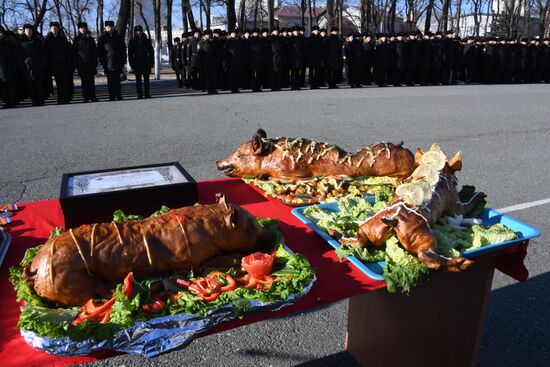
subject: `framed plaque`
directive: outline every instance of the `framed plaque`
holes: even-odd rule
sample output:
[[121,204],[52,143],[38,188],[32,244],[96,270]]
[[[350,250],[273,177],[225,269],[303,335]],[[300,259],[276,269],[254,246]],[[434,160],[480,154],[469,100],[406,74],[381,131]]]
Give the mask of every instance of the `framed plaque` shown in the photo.
[[172,162],[159,164],[63,174],[60,195],[61,206],[65,217],[65,225],[67,229],[81,224],[111,221],[114,210],[121,209],[128,213],[147,216],[157,210],[164,205],[174,208],[194,204],[198,199],[198,194],[196,182],[178,162]]

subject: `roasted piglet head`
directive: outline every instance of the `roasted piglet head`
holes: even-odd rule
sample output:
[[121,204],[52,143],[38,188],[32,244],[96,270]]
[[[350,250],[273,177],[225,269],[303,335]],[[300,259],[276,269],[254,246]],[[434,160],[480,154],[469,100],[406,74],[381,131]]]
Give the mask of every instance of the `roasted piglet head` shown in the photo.
[[258,175],[258,173],[262,171],[262,162],[267,154],[270,152],[270,144],[266,137],[266,133],[263,129],[259,129],[252,137],[252,139],[240,145],[236,150],[236,151],[223,160],[216,161],[218,170],[222,170],[227,176],[234,177],[250,177]]

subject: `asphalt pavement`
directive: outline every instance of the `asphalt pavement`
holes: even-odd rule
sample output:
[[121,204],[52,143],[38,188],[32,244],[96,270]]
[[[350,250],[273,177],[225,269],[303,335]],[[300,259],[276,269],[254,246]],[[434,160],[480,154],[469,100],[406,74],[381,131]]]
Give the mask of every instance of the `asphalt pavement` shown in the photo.
[[[226,156],[261,127],[271,136],[305,137],[330,142],[352,151],[378,141],[404,142],[412,150],[418,146],[426,148],[437,141],[449,155],[460,150],[463,155],[463,170],[459,175],[459,182],[473,185],[486,193],[491,207],[498,208],[550,198],[550,85],[475,85],[467,86],[340,89],[206,95],[173,88],[174,82],[152,82],[153,100],[136,100],[132,83],[124,85],[126,101],[29,107],[0,111],[0,201],[23,202],[58,197],[62,173],[178,161],[198,180],[221,177],[214,162]],[[137,356],[123,355],[89,364],[96,366],[164,366],[180,365],[215,366],[357,366],[352,357],[345,352],[347,301],[341,301],[327,307],[246,326],[195,340],[184,349],[147,360]],[[545,234],[549,229],[550,203],[509,213],[516,218],[541,229],[543,236],[532,241],[525,261],[531,278],[522,284],[496,271],[478,362],[479,367],[526,366],[550,366],[550,248]],[[392,347],[399,354],[399,344]]]

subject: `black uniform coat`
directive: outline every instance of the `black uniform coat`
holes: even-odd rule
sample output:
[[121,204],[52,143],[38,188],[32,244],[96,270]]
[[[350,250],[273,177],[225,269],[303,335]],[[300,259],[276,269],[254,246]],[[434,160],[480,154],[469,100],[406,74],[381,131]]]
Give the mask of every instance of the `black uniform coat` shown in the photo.
[[225,42],[224,47],[223,54],[223,68],[225,73],[232,74],[240,74],[242,67],[242,60],[241,55],[242,51],[241,42],[238,38],[228,38]]
[[264,54],[264,41],[259,37],[251,36],[247,42],[248,47],[247,62],[248,67],[253,71],[259,71],[263,70],[265,61],[263,60]]
[[122,37],[114,30],[112,33],[104,32],[99,38],[97,46],[98,59],[104,70],[112,72],[122,72],[123,66],[125,65],[127,56],[126,49],[126,45]]
[[306,40],[304,36],[300,35],[295,36],[293,35],[290,41],[290,69],[301,69],[305,64],[305,53],[304,53],[306,45]]
[[142,34],[141,38],[137,37],[132,38],[129,42],[128,53],[129,63],[135,74],[150,74],[151,69],[154,65],[154,52],[151,40],[144,34]]
[[208,40],[204,39],[199,42],[198,49],[199,62],[202,67],[209,72],[215,70],[217,71],[217,68],[219,60],[219,55],[218,42],[212,38]]
[[182,66],[181,53],[181,42],[177,42],[179,43],[173,45],[171,50],[170,51],[170,63],[172,70],[177,71],[181,70]]
[[94,39],[88,31],[84,34],[79,33],[75,38],[73,42],[73,56],[74,64],[79,76],[88,76],[97,74],[97,68],[98,64],[96,44]]
[[323,52],[323,41],[319,35],[311,34],[307,42],[309,47],[307,49],[308,53],[307,57],[308,61],[308,65],[313,68],[319,68],[322,66]]
[[331,70],[341,70],[343,61],[342,56],[342,40],[336,35],[331,34],[326,41],[326,57],[325,59],[326,67]]
[[280,36],[274,36],[270,38],[271,61],[270,65],[273,71],[280,71],[283,69],[285,58],[284,51],[285,53],[285,39]]
[[346,43],[344,50],[346,61],[347,68],[350,70],[358,71],[362,70],[363,66],[364,54],[364,50],[363,45],[361,41],[357,39],[354,39],[350,42]]
[[20,41],[22,55],[23,69],[23,73],[25,80],[37,80],[44,77],[45,65],[44,61],[45,53],[42,41],[34,33],[30,39],[25,35],[22,35]]
[[60,30],[56,36],[50,32],[45,39],[44,44],[46,55],[46,63],[48,72],[52,75],[59,75],[68,73],[74,70],[73,66],[71,45],[65,35]]
[[18,74],[18,68],[20,60],[20,56],[18,53],[17,45],[11,40],[6,36],[4,36],[4,39],[0,41],[0,82],[7,82],[16,81]]

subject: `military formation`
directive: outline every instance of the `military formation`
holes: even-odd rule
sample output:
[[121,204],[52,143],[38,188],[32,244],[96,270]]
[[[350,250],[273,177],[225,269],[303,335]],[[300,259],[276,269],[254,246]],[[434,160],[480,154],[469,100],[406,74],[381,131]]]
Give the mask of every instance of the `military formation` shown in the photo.
[[[442,85],[462,83],[550,83],[550,39],[509,39],[494,37],[468,37],[460,40],[452,31],[423,34],[415,32],[391,34],[368,34],[352,33],[343,38],[334,27],[328,31],[315,26],[307,38],[302,27],[266,29],[196,31],[182,34],[181,38],[175,38],[170,53],[170,63],[176,74],[178,86],[214,94],[222,89],[236,93],[246,88],[258,93],[263,90],[278,91],[285,88],[296,90],[307,87],[317,89],[323,87],[336,88],[345,81],[353,88],[371,85],[385,86]],[[57,100],[59,104],[69,103],[73,97],[73,77],[75,70],[81,79],[84,102],[96,102],[95,77],[99,64],[107,78],[110,101],[122,100],[121,77],[125,64],[129,63],[136,77],[136,90],[138,98],[150,98],[149,76],[154,63],[154,54],[151,40],[145,35],[141,26],[136,26],[127,48],[124,39],[116,32],[113,21],[106,21],[104,31],[96,42],[84,21],[78,24],[79,32],[70,43],[57,22],[50,23],[50,32],[43,38],[29,23],[24,26],[21,35],[0,28],[0,87],[5,108],[13,107],[28,96],[34,105],[43,105],[45,100],[53,91],[53,79],[57,89]]]

